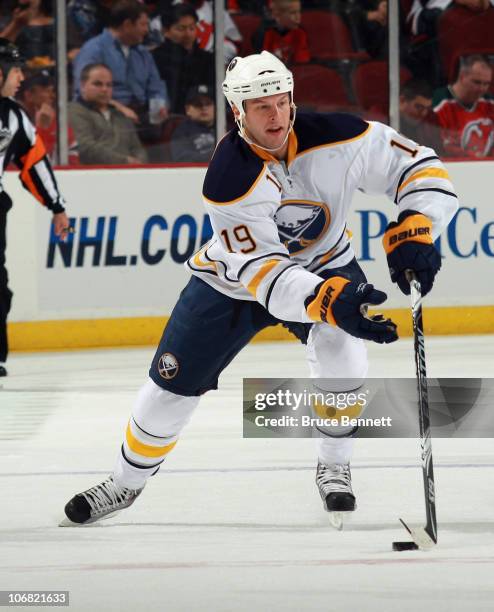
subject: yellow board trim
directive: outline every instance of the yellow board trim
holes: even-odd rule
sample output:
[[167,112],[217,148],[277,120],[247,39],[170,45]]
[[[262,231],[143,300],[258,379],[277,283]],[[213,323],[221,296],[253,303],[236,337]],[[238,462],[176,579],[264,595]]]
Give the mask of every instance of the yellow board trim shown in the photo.
[[154,458],[160,457],[168,453],[173,449],[177,442],[177,440],[167,445],[159,447],[145,444],[141,442],[133,435],[129,424],[126,431],[126,440],[130,450],[137,454],[147,457]]
[[448,179],[450,178],[448,173],[446,170],[438,168],[429,168],[417,172],[413,174],[406,180],[402,184],[398,190],[398,194],[408,185],[412,182],[420,178],[437,178]]
[[281,260],[277,259],[272,259],[264,263],[246,287],[249,292],[254,297],[256,297],[257,289],[260,283],[271,270],[280,263]]
[[[129,346],[153,346],[158,344],[168,317],[136,317],[128,318],[18,322],[8,323],[9,344],[12,351],[34,351]],[[424,307],[424,325],[426,334],[443,335],[494,334],[494,305],[484,306]],[[412,336],[411,314],[409,308],[379,310],[397,322],[400,337]],[[279,325],[264,330],[255,336],[254,341],[270,341],[293,340],[294,338],[286,329]]]

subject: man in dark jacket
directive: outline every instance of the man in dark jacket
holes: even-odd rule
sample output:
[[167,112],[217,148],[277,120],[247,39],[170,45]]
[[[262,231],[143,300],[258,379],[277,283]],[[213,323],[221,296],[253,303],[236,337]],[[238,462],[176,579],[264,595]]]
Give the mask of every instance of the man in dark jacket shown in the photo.
[[161,77],[168,85],[170,101],[170,110],[174,113],[184,113],[185,101],[188,90],[192,87],[203,83],[213,86],[214,82],[214,55],[200,49],[197,42],[197,14],[191,6],[183,4],[173,5],[169,11],[162,13],[162,22],[164,42],[152,52],[156,64]]

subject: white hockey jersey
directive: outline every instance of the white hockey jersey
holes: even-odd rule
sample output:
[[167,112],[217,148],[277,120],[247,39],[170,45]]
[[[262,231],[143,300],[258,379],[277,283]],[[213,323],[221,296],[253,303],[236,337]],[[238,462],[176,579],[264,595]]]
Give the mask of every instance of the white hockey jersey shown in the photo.
[[320,271],[345,265],[355,257],[347,232],[346,222],[353,195],[357,189],[370,194],[384,194],[397,205],[396,218],[402,210],[418,210],[432,220],[434,239],[444,230],[457,209],[457,199],[446,170],[433,150],[416,144],[387,126],[344,114],[299,114],[290,136],[287,162],[281,162],[257,147],[248,145],[234,129],[219,142],[204,180],[203,198],[214,232],[212,239],[190,258],[187,264],[192,272],[219,291],[237,299],[258,301],[275,317],[288,321],[311,322],[303,303],[321,282]]

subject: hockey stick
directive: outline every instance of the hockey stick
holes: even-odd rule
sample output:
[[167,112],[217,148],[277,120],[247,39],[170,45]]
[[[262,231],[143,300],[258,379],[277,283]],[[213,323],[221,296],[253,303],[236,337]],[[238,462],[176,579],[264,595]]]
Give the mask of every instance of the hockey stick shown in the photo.
[[400,520],[412,537],[418,548],[423,549],[431,549],[437,542],[437,525],[435,501],[435,494],[429,408],[424,339],[422,315],[422,303],[421,286],[412,271],[407,271],[407,279],[410,283],[411,295],[411,303],[414,337],[414,347],[418,396],[420,441],[426,515],[426,527],[411,529],[401,518]]

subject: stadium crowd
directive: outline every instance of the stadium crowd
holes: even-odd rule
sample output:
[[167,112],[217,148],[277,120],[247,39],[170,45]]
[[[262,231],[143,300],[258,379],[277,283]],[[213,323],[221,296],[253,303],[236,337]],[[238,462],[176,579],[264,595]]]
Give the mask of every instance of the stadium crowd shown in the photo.
[[[207,162],[214,150],[215,101],[214,16],[213,1],[68,0],[67,5],[67,52],[70,92],[68,140],[70,164],[134,164],[169,162]],[[388,0],[226,0],[224,50],[227,63],[235,56],[269,50],[290,66],[296,77],[295,100],[299,108],[328,111],[347,111],[388,123]],[[494,108],[491,61],[494,57],[494,0],[400,0],[400,130],[406,135],[448,157],[476,159],[494,156]],[[26,60],[25,79],[17,96],[35,124],[53,161],[57,161],[57,128],[55,62],[56,53],[55,8],[54,0],[3,0],[0,10],[0,36],[17,44]]]

